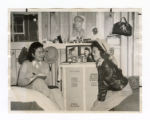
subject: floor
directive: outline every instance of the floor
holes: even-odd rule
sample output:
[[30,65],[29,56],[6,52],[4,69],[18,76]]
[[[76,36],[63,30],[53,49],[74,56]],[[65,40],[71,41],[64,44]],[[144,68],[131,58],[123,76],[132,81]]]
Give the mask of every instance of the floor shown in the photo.
[[133,94],[124,100],[123,102],[113,109],[113,111],[140,111],[140,98],[139,100],[140,96],[139,98],[139,92],[140,90],[139,89],[135,89],[134,91],[133,89]]

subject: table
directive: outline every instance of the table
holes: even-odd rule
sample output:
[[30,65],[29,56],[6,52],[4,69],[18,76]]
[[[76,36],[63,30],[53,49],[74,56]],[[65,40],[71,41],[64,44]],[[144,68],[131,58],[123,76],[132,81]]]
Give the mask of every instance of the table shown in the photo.
[[68,63],[60,65],[62,80],[62,90],[64,98],[64,100],[65,110],[74,111],[88,111],[90,110],[92,106],[94,101],[97,99],[98,89],[98,81],[97,83],[98,78],[96,66],[94,62],[90,62],[86,63],[76,63],[68,64]]

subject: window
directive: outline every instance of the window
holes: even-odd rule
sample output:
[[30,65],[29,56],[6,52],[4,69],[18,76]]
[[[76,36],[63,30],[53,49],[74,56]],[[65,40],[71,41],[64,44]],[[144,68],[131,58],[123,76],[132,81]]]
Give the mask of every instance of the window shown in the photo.
[[11,41],[14,42],[25,42],[38,41],[38,15],[36,14],[26,14],[12,13],[11,26]]

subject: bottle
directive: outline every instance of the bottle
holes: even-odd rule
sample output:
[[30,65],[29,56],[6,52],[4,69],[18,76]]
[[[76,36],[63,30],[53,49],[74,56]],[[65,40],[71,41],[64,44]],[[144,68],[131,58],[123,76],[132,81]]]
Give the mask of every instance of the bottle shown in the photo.
[[87,63],[87,58],[84,54],[83,59],[84,64],[86,61]]

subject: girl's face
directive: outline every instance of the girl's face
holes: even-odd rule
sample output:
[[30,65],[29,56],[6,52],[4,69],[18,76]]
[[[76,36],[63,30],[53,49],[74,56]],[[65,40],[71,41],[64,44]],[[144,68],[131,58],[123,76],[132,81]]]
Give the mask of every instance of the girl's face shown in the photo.
[[76,18],[75,21],[75,28],[82,28],[83,20],[80,18]]
[[92,51],[92,55],[93,55],[95,61],[96,61],[100,58],[102,58],[100,54],[100,52],[98,48],[97,47],[93,47]]
[[89,51],[88,50],[84,50],[84,55],[87,56],[89,55]]
[[43,61],[45,53],[44,55],[44,49],[41,47],[40,47],[35,50],[35,54],[33,54],[34,59],[38,61]]

